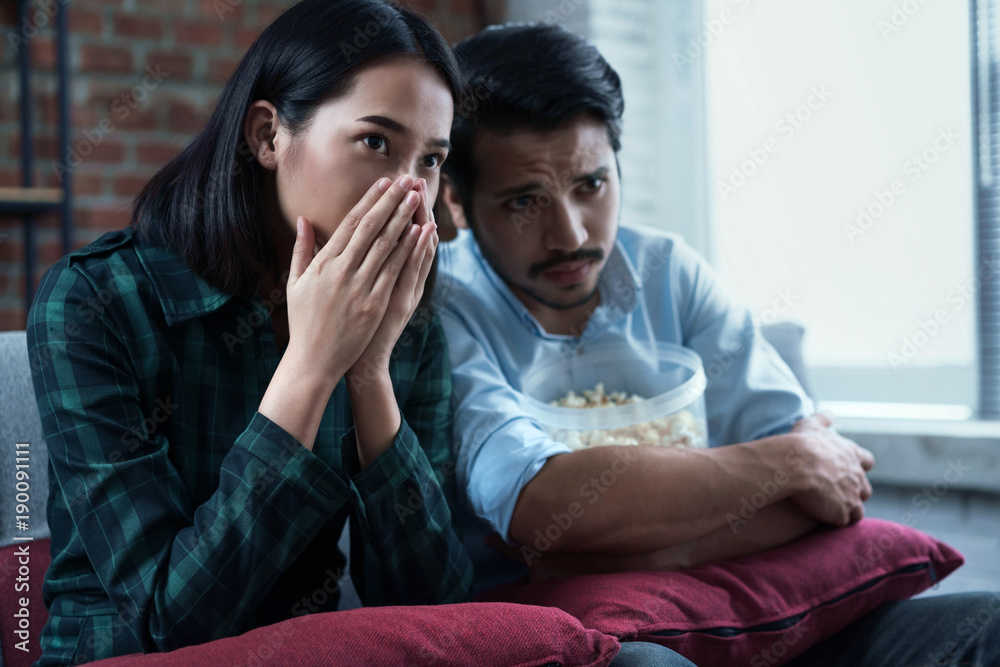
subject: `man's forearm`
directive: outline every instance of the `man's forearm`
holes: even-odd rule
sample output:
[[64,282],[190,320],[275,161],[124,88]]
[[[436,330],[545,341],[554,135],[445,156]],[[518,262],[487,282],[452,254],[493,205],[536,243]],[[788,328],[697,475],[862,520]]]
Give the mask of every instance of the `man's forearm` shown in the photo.
[[530,559],[532,582],[554,577],[596,573],[605,573],[629,571],[670,571],[729,560],[772,549],[795,540],[815,529],[820,523],[809,516],[790,500],[783,500],[761,510],[752,520],[724,527],[690,542],[654,552],[622,555],[564,552],[543,554]]
[[698,539],[671,549],[660,555],[660,561],[668,570],[670,565],[686,568],[738,558],[774,548],[792,541],[814,530],[821,523],[807,514],[792,500],[782,500],[761,510],[749,520],[732,521],[728,525]]
[[565,551],[624,554],[652,552],[689,543],[727,526],[733,518],[745,517],[804,490],[799,472],[805,462],[794,435],[783,435],[743,444],[710,449],[639,447],[600,447],[552,457],[522,491],[511,522],[511,536],[515,541],[541,551]]

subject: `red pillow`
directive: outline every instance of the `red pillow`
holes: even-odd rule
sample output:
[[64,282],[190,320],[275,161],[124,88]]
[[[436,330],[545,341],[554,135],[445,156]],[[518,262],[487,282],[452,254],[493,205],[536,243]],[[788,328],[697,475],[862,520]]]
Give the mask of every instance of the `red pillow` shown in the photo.
[[[2,649],[0,664],[9,667],[28,667],[41,656],[39,637],[49,615],[42,599],[42,585],[45,573],[50,563],[50,540],[47,538],[17,543],[0,549],[0,645]],[[26,607],[21,605],[22,600],[27,601]]]
[[503,603],[469,603],[434,606],[376,607],[309,615],[256,629],[239,636],[159,654],[136,654],[89,663],[103,667],[138,667],[183,665],[191,667],[215,667],[233,664],[266,666],[337,665],[452,665],[456,667],[496,664],[540,667],[547,664],[607,666],[620,649],[617,639],[583,627],[577,620],[559,609]]
[[769,551],[731,561],[675,572],[636,572],[580,576],[532,584],[518,583],[496,587],[478,596],[477,600],[497,600],[558,607],[577,617],[584,625],[625,640],[639,640],[660,643],[698,664],[781,664],[887,602],[909,598],[951,573],[965,561],[961,554],[951,547],[907,526],[876,519],[865,519],[851,527],[819,530],[793,543]]

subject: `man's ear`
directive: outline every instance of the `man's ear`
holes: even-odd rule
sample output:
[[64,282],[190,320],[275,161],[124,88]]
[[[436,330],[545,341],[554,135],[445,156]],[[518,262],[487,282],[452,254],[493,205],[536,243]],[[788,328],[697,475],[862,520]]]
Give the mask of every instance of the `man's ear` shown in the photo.
[[254,101],[248,110],[243,128],[244,136],[251,153],[262,167],[274,171],[277,167],[277,151],[275,145],[275,140],[280,128],[276,109],[270,102],[263,100]]
[[441,197],[444,201],[450,214],[454,226],[459,229],[468,229],[469,227],[461,200],[460,196],[448,177],[442,174],[441,189]]

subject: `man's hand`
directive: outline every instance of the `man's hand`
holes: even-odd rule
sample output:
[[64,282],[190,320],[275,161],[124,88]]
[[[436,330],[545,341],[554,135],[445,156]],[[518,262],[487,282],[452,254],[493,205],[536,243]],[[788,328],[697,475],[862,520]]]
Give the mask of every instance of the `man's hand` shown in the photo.
[[865,473],[874,466],[874,458],[871,452],[830,430],[833,420],[829,413],[819,413],[801,420],[793,427],[792,433],[799,436],[796,456],[790,459],[799,473],[806,476],[810,490],[791,497],[807,513],[822,522],[843,526],[859,521],[864,515],[863,503],[871,496],[872,489]]
[[[692,542],[730,524],[729,515],[741,516],[749,504],[751,513],[790,498],[806,513],[818,521],[842,526],[863,517],[862,503],[872,492],[864,472],[874,464],[871,453],[828,429],[832,419],[822,414],[801,420],[791,432],[733,445],[705,449],[641,446],[610,446],[589,448],[552,456],[521,491],[510,523],[509,538],[530,546],[551,526],[555,516],[576,505],[585,510],[552,544],[551,551],[600,553],[613,555],[647,553]],[[600,482],[609,470],[614,473],[614,484]],[[764,496],[764,504],[750,500]]]

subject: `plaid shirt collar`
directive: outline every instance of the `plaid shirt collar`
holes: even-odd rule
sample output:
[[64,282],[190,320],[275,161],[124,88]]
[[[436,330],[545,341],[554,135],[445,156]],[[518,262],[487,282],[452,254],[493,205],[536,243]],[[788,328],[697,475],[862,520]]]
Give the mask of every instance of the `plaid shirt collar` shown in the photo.
[[211,286],[193,272],[184,260],[172,250],[161,246],[147,245],[136,236],[133,229],[128,228],[107,234],[90,246],[74,254],[78,258],[109,251],[122,246],[131,245],[153,287],[162,308],[168,326],[173,326],[195,318],[204,316],[219,309],[231,299],[233,295]]

